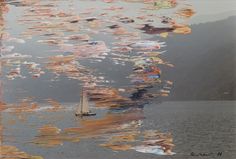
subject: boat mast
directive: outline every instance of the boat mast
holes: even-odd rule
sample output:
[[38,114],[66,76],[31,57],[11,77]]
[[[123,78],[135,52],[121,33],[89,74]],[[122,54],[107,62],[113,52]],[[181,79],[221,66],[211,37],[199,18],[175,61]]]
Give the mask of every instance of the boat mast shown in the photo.
[[83,113],[89,113],[89,104],[88,103],[87,92],[83,90],[83,102],[82,100],[83,104],[82,102],[83,108],[82,109]]
[[80,104],[80,108],[81,108],[80,112],[82,115],[83,111],[83,86],[82,88],[81,95]]

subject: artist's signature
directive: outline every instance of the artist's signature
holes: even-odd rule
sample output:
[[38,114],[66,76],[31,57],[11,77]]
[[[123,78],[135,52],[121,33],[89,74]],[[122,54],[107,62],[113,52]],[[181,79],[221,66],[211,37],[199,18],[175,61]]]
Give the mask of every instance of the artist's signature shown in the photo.
[[190,155],[193,156],[197,156],[202,157],[206,156],[204,157],[211,156],[215,156],[219,157],[223,155],[223,152],[203,152],[205,153],[201,152],[196,153],[198,152],[191,152]]

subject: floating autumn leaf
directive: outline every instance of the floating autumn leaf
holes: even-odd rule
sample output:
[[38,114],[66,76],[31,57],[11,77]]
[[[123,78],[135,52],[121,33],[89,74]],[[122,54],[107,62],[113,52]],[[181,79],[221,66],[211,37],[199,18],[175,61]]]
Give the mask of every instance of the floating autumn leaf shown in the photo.
[[61,130],[58,128],[54,126],[50,125],[44,125],[43,127],[39,128],[39,134],[36,138],[36,139],[33,140],[33,143],[37,144],[41,146],[52,147],[57,146],[62,144],[62,141],[58,137]]
[[112,136],[113,137],[109,140],[111,143],[118,142],[131,142],[135,141],[135,137],[137,136],[137,133],[131,133],[122,135]]
[[63,144],[63,142],[67,141],[74,142],[79,142],[79,140],[80,140],[78,136],[69,135],[62,133],[60,129],[52,125],[45,125],[39,128],[39,135],[36,136],[35,139],[32,140],[32,143],[36,144],[43,147],[52,147],[59,146]]
[[70,40],[77,40],[86,41],[90,40],[90,39],[89,35],[85,34],[75,34],[71,35],[67,37],[65,37],[65,39]]
[[47,136],[45,135],[51,136],[59,134],[61,130],[58,128],[54,126],[50,125],[46,125],[42,126],[40,129],[39,127],[39,132],[41,136]]
[[177,6],[177,1],[175,0],[150,0],[152,1],[148,1],[145,3],[150,3],[150,6],[147,7],[147,9],[153,9],[151,10],[158,9],[156,10],[163,9],[168,9],[173,8]]
[[33,78],[38,78],[39,77],[43,74],[45,74],[44,70],[43,72],[42,69],[38,66],[40,66],[40,64],[33,62],[24,61],[22,64],[23,64],[29,69],[29,73],[31,74]]
[[61,56],[57,56],[49,57],[49,60],[46,66],[47,69],[52,71],[53,72],[58,75],[64,74],[69,78],[77,79],[81,79],[85,77],[86,77],[86,73],[90,72],[82,66],[75,62],[75,57],[71,55],[65,56],[59,55]]
[[19,102],[21,103],[15,104],[11,104],[10,106],[10,103],[8,109],[9,111],[10,112],[14,113],[29,112],[34,112],[39,109],[39,107],[36,103],[29,101],[31,100],[28,100],[24,101]]
[[44,159],[40,156],[36,156],[30,155],[25,152],[21,151],[15,147],[14,146],[0,145],[0,154],[1,158],[8,159],[24,159],[22,158],[27,159]]
[[178,10],[176,14],[180,16],[185,18],[189,18],[195,14],[195,11],[191,8],[186,8]]
[[123,36],[121,35],[126,36],[124,35],[133,36],[138,36],[138,33],[136,32],[131,32],[126,29],[123,27],[120,27],[113,29],[113,34],[115,35],[119,35]]
[[125,131],[119,133],[109,138],[108,139],[106,143],[102,144],[99,145],[105,147],[106,147],[116,151],[124,151],[133,149],[139,152],[146,153],[152,153],[160,155],[171,155],[175,154],[172,151],[173,147],[174,147],[172,135],[169,133],[162,133],[156,130],[146,130],[143,132],[139,132],[137,131],[133,133],[128,133]]
[[4,102],[0,102],[0,112],[6,109],[7,109],[7,104],[3,103]]
[[165,33],[161,33],[160,36],[164,38],[167,38],[169,34],[168,32],[163,32]]
[[106,88],[100,87],[102,88],[96,87],[88,91],[89,97],[92,100],[90,101],[94,101],[97,107],[108,107],[106,108],[113,107],[119,107],[123,105],[123,106],[132,104],[133,103],[129,98],[123,97],[119,94],[120,92],[116,89],[110,88]]
[[107,3],[111,3],[115,1],[113,0],[103,0],[103,2]]
[[184,25],[178,26],[176,24],[175,29],[173,32],[179,34],[190,34],[191,32],[191,28],[187,26]]
[[156,130],[146,130],[143,132],[144,138],[150,138],[157,137],[163,134],[163,133],[160,132]]
[[55,111],[62,110],[63,109],[62,105],[58,102],[52,99],[48,99],[47,101],[52,107],[53,108],[49,108],[48,111]]

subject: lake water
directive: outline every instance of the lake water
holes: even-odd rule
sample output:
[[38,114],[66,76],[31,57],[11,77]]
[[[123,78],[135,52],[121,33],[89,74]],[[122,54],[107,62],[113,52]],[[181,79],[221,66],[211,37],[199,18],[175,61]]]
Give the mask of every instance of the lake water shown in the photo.
[[[42,1],[11,0],[0,2],[1,50],[0,64],[1,68],[0,81],[0,135],[1,147],[0,155],[4,158],[54,159],[95,158],[174,158],[178,159],[187,158],[216,158],[233,159],[236,155],[235,85],[235,48],[234,43],[236,36],[234,32],[235,24],[235,2],[231,0],[224,2],[220,1],[172,0],[151,0],[147,1],[139,0],[107,0],[68,0]],[[91,111],[96,113],[96,116],[79,118],[74,115],[80,99],[82,87],[86,90]]]

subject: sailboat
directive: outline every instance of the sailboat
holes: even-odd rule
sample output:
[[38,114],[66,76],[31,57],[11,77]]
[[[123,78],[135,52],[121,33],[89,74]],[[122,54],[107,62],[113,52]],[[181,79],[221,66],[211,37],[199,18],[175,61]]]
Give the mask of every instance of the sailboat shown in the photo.
[[75,115],[78,116],[92,116],[96,115],[96,113],[92,113],[89,109],[89,105],[88,100],[87,93],[82,89],[80,102],[77,108]]

